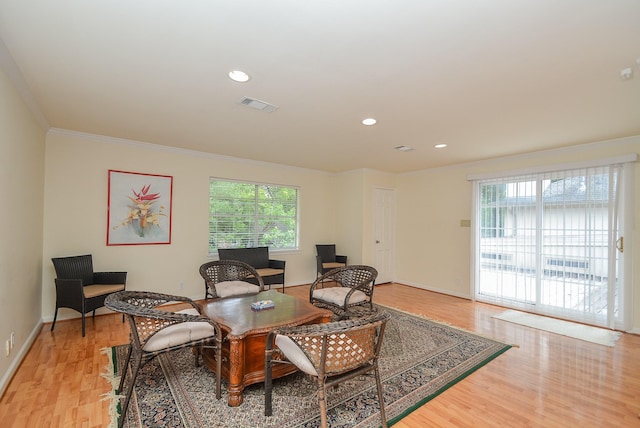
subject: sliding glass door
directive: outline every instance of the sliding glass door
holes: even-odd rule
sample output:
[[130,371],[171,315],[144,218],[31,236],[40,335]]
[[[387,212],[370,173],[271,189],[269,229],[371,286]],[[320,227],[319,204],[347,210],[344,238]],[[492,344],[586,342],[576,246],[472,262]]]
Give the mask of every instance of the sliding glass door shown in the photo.
[[621,298],[622,238],[619,234],[620,216],[619,203],[622,164],[475,181],[476,200],[475,243],[475,297],[479,300],[511,307],[609,327],[622,320]]

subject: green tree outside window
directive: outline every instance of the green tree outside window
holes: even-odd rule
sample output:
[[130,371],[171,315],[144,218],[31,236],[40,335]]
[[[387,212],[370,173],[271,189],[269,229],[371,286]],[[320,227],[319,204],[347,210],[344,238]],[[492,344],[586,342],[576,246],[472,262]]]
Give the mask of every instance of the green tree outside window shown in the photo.
[[210,253],[215,253],[218,248],[242,248],[258,246],[268,246],[272,249],[297,249],[297,234],[298,188],[270,184],[252,183],[224,180],[212,178],[210,182],[209,250]]

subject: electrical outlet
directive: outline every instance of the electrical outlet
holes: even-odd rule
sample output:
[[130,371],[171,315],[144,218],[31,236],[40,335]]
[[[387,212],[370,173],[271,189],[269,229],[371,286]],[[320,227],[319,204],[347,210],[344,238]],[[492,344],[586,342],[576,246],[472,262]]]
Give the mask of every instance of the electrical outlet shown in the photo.
[[10,347],[11,343],[10,345],[10,340],[7,340],[6,343],[6,357],[9,357],[10,355],[10,351],[11,349]]
[[180,290],[184,290],[184,281],[181,280],[179,283],[179,288]]
[[10,347],[12,350],[15,344],[15,332],[11,332],[10,339]]

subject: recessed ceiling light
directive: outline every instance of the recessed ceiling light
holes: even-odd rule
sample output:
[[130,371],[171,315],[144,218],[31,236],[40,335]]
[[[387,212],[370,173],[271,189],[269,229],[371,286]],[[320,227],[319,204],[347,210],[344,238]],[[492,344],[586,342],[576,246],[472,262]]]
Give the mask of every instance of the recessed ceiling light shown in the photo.
[[375,125],[377,122],[377,120],[373,118],[367,118],[363,120],[362,123],[367,126]]
[[243,83],[248,81],[251,77],[246,73],[242,71],[238,70],[234,70],[230,72],[229,72],[228,76],[234,81]]
[[632,78],[633,76],[633,71],[631,67],[627,67],[627,68],[622,69],[620,73],[622,81],[623,80],[628,80]]
[[434,148],[439,149],[446,148],[447,146],[448,145],[444,143],[441,143],[434,145]]

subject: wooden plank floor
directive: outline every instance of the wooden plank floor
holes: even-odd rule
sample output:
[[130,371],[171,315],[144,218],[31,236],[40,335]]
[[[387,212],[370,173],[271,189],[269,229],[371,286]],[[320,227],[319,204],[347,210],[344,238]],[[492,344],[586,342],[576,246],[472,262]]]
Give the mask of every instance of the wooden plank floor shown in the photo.
[[[640,426],[640,336],[625,333],[614,348],[588,343],[494,319],[491,317],[505,309],[396,284],[384,284],[376,287],[374,298],[376,302],[445,322],[517,346],[446,391],[395,425],[400,428],[415,427],[626,427]],[[126,343],[128,339],[128,325],[122,323],[118,314],[88,318],[86,338],[81,338],[79,320],[59,321],[53,333],[45,326],[0,401],[0,427],[103,427],[109,424],[108,402],[102,398],[111,388],[100,375],[106,369],[107,357],[100,351],[104,348]],[[308,286],[287,288],[287,293],[307,298]]]

